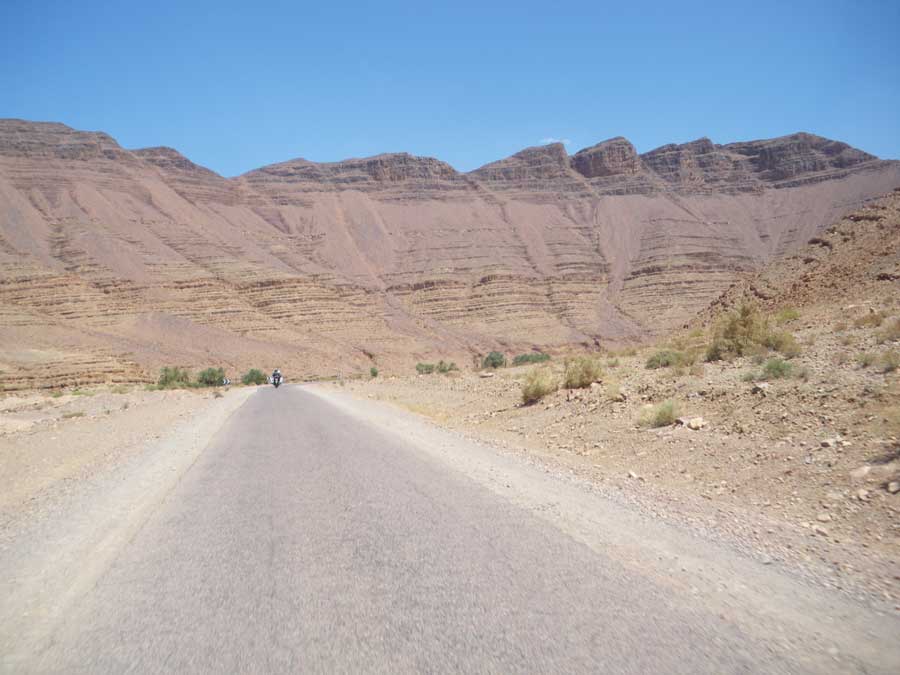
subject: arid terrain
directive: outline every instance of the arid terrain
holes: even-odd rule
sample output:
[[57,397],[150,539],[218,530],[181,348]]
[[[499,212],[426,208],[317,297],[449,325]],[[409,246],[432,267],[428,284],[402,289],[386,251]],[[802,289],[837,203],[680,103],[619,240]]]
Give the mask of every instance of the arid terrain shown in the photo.
[[[552,391],[533,404],[523,405],[522,386],[530,370],[549,368],[560,383],[570,352],[559,352],[545,365],[349,381],[341,386],[356,395],[393,403],[510,453],[550,467],[566,470],[601,486],[607,495],[636,505],[657,516],[718,537],[769,562],[799,569],[820,583],[900,609],[900,193],[893,194],[833,224],[806,246],[729,289],[707,312],[662,343],[634,349],[594,351],[603,372],[590,387]],[[769,317],[771,330],[794,335],[789,358],[782,359],[775,350],[710,362],[704,360],[718,321],[750,301]],[[679,421],[654,427],[640,423],[648,408],[672,401]],[[647,368],[648,359],[664,350],[684,357],[671,367]],[[789,375],[766,374],[770,361],[788,365]],[[699,417],[698,429],[688,428]]]
[[900,185],[900,162],[881,160],[845,144],[804,133],[773,139],[720,145],[705,139],[639,154],[625,138],[611,139],[569,155],[561,143],[531,148],[465,174],[438,160],[399,153],[325,164],[296,159],[225,179],[168,148],[126,150],[105,133],[79,131],[61,124],[0,119],[0,387],[8,391],[153,381],[160,366],[223,366],[230,372],[280,365],[297,378],[368,372],[370,367],[400,374],[417,361],[447,355],[464,364],[491,350],[556,349],[643,340],[681,326],[735,282],[808,241],[835,220]]
[[[569,155],[561,144],[532,148],[464,175],[435,159],[399,154],[321,165],[297,159],[226,180],[166,148],[126,151],[107,136],[57,125],[0,120],[0,476],[0,555],[8,604],[0,618],[0,655],[5,665],[90,663],[111,671],[134,659],[195,661],[197,644],[220,645],[204,656],[208,663],[240,663],[259,643],[227,640],[258,609],[267,635],[302,621],[256,655],[292,670],[298,653],[360,665],[395,638],[411,663],[422,657],[404,622],[411,615],[471,640],[471,616],[490,616],[490,644],[505,643],[509,589],[524,623],[512,654],[551,629],[584,641],[583,650],[548,639],[539,656],[575,664],[600,652],[635,667],[617,635],[644,635],[651,612],[662,628],[645,668],[661,670],[677,650],[679,664],[784,670],[890,672],[898,657],[890,638],[900,604],[900,166],[827,139],[804,135],[719,146],[705,140],[639,154],[621,137]],[[248,367],[283,368],[290,384],[279,390],[238,385]],[[343,604],[360,614],[343,639],[360,651],[318,653],[344,615]],[[235,384],[201,383],[173,367],[222,367]],[[593,627],[616,615],[618,633],[585,633],[560,622],[581,612]],[[708,651],[684,650],[686,629],[714,634]],[[444,630],[436,629],[429,660],[445,658]],[[550,570],[578,583],[558,589],[543,576]],[[472,604],[456,617],[459,597]]]

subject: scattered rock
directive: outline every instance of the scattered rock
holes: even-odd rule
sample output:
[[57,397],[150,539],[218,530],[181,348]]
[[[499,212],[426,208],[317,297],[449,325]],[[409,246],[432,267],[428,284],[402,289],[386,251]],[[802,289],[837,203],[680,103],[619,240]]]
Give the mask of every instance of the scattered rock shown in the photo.
[[707,426],[708,422],[703,418],[698,416],[689,418],[683,417],[677,419],[676,424],[684,426],[692,430],[699,430]]
[[483,372],[479,373],[479,378],[490,378],[494,377],[494,373],[490,372]]
[[812,529],[814,533],[823,536],[828,536],[828,530],[820,525],[813,525]]
[[836,446],[839,440],[832,438],[830,439],[825,439],[821,441],[821,447],[828,448],[832,448]]
[[855,480],[858,480],[864,478],[868,475],[871,470],[871,466],[867,465],[864,465],[850,472],[850,477]]
[[817,515],[817,520],[820,522],[831,522],[833,517],[829,514],[824,512]]
[[860,501],[867,501],[869,496],[869,491],[864,489],[860,489],[856,494],[856,498]]
[[767,395],[771,385],[765,381],[760,383],[754,383],[750,393],[756,394]]
[[900,492],[900,482],[896,481],[891,481],[887,486],[887,491],[892,494],[896,494],[896,493]]

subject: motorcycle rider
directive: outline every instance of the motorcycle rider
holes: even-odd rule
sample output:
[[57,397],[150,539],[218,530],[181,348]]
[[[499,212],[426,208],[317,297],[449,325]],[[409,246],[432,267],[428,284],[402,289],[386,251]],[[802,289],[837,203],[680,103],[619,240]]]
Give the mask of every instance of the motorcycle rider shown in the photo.
[[283,379],[280,369],[276,368],[273,372],[271,378],[272,383],[279,382]]

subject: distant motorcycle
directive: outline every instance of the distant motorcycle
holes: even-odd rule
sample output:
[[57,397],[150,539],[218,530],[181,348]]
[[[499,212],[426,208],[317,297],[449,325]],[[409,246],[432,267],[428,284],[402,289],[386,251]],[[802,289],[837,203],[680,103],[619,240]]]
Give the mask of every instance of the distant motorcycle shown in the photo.
[[277,388],[282,384],[283,378],[280,373],[277,372],[272,375],[271,380],[274,387]]

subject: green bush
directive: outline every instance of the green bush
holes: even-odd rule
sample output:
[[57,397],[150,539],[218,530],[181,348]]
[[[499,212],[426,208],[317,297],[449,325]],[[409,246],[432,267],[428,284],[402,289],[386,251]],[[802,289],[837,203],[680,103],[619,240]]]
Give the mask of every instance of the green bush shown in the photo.
[[761,379],[767,380],[788,378],[792,375],[793,367],[791,363],[780,358],[772,358],[767,360],[763,368]]
[[242,376],[241,380],[244,385],[260,385],[268,383],[267,376],[260,370],[255,368],[250,370]]
[[645,364],[645,369],[656,369],[666,367],[670,367],[683,365],[687,360],[684,354],[681,352],[669,349],[664,349],[656,352],[649,357]]
[[780,353],[789,359],[800,355],[800,347],[793,334],[786,331],[777,331],[779,332],[770,333],[767,337],[765,345],[769,348]]
[[225,374],[224,368],[214,368],[210,367],[203,370],[197,376],[197,381],[198,385],[206,387],[212,387],[222,385]]
[[458,369],[457,365],[453,362],[447,363],[442,360],[435,366],[438,373],[445,374],[452,371],[457,371]]
[[639,421],[640,426],[655,428],[672,425],[678,417],[678,411],[677,404],[672,400],[667,400],[657,405],[647,408],[640,414]]
[[590,356],[581,356],[566,360],[565,365],[564,386],[568,389],[587,388],[594,382],[600,380],[603,374],[602,367],[598,359]]
[[436,367],[435,364],[429,363],[423,363],[421,362],[416,364],[416,369],[417,373],[422,374],[432,374],[435,370]]
[[167,367],[161,369],[157,384],[158,387],[166,389],[186,387],[190,385],[190,374],[188,370],[177,367]]
[[550,360],[550,355],[540,352],[532,352],[515,356],[513,360],[513,365],[515,366],[533,363],[541,363]]
[[558,389],[558,384],[550,369],[546,367],[541,367],[533,369],[527,373],[522,388],[522,402],[527,405],[535,402]]
[[484,359],[482,363],[482,368],[490,368],[494,369],[502,367],[506,365],[506,357],[502,353],[495,351],[491,351]]
[[374,379],[378,377],[379,373],[379,371],[377,367],[373,366],[370,369],[370,377]]

